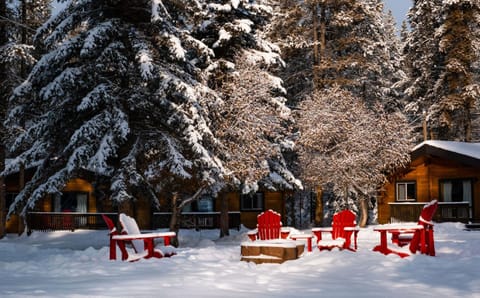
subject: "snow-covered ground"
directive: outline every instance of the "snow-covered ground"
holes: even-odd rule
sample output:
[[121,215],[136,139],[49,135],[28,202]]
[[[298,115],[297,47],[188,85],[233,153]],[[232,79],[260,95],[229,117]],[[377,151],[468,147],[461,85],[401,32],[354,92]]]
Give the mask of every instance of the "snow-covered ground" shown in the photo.
[[107,231],[86,231],[41,233],[36,231],[29,237],[12,235],[0,240],[0,297],[205,297],[423,297],[480,297],[480,231],[465,231],[461,223],[443,223],[435,225],[436,257],[417,255],[402,259],[395,255],[385,256],[371,250],[379,241],[379,234],[373,231],[373,225],[359,232],[359,249],[356,253],[348,251],[321,252],[317,249],[310,253],[306,253],[300,259],[279,264],[267,264],[257,265],[240,261],[240,243],[247,240],[246,230],[232,231],[232,236],[218,240],[218,230],[197,232],[186,230],[180,230],[180,240],[182,247],[177,250],[177,255],[170,258],[142,260],[134,263],[108,260],[108,242]]

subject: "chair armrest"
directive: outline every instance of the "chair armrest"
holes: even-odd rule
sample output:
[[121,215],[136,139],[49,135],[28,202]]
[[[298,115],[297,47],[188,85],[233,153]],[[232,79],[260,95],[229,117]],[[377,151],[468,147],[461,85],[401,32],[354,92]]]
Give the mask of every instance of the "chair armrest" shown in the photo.
[[434,226],[433,225],[435,224],[431,221],[428,221],[423,218],[420,216],[419,221],[428,225]]
[[312,231],[313,233],[318,232],[322,233],[325,232],[332,232],[333,230],[333,228],[331,227],[318,227],[316,228],[312,228]]
[[345,227],[344,230],[347,231],[351,231],[358,232],[360,230],[359,226],[354,226],[356,227]]

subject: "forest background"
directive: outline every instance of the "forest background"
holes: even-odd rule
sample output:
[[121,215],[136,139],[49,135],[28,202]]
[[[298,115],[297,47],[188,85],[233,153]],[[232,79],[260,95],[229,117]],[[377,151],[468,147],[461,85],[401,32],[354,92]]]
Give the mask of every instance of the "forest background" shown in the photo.
[[[360,212],[362,225],[374,219],[375,194],[390,174],[408,163],[410,150],[414,144],[427,139],[479,142],[480,138],[479,88],[479,28],[480,0],[414,1],[399,35],[391,12],[385,12],[381,0],[232,1],[104,0],[61,1],[66,7],[52,16],[51,0],[1,0],[0,5],[0,93],[1,117],[0,179],[25,167],[36,169],[33,177],[11,203],[6,204],[4,182],[0,180],[0,237],[4,235],[5,220],[9,214],[25,215],[46,194],[59,193],[66,182],[82,171],[89,171],[111,186],[105,198],[119,205],[141,196],[149,198],[158,207],[160,197],[168,197],[174,214],[206,193],[226,202],[225,193],[233,190],[251,193],[258,189],[306,191],[320,187],[325,194],[321,199],[329,213],[347,207]],[[221,234],[228,234],[226,211],[224,203]]]

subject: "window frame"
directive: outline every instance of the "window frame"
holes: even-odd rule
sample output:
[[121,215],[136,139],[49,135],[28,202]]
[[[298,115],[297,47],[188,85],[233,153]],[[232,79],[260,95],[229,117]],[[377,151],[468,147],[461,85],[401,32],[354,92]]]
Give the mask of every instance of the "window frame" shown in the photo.
[[[416,180],[406,180],[404,181],[397,181],[395,184],[395,201],[398,202],[416,202],[417,200],[417,185]],[[400,199],[399,196],[399,185],[405,185],[406,189],[405,193],[406,197],[405,199]],[[413,185],[414,189],[414,199],[408,199],[408,185]]]
[[[86,195],[86,206],[87,212],[86,210],[87,214],[89,209],[90,193],[86,191],[65,191],[60,193],[60,211],[55,211],[55,199],[56,201],[55,195],[51,195],[51,207],[53,212],[78,212],[78,196],[79,194]],[[62,209],[62,204],[63,196],[67,194],[75,194],[76,204],[76,210],[74,211],[73,210],[65,211],[63,207]]]
[[[470,200],[470,204],[473,204],[474,198],[474,192],[475,188],[474,186],[475,182],[475,178],[443,178],[438,180],[439,194],[439,198],[441,202],[451,202],[449,201],[445,201],[444,198],[444,194],[442,185],[446,182],[452,182],[452,186],[453,186],[453,182],[458,182],[462,183],[465,181],[469,181],[470,183],[470,192],[471,196]],[[451,203],[452,202],[464,202],[462,197],[462,201],[457,201],[452,199]],[[463,197],[463,192],[462,195]]]
[[[265,196],[263,192],[254,192],[256,193],[248,194],[241,194],[240,197],[240,211],[249,212],[261,212],[265,210]],[[250,200],[250,206],[246,206],[245,201],[246,199]],[[260,207],[255,208],[252,206],[257,206],[260,205]]]

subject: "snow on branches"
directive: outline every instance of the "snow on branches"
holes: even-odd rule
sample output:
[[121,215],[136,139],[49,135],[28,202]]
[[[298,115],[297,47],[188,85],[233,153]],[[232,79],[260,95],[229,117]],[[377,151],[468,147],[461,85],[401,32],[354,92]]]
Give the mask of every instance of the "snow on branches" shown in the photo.
[[298,115],[298,124],[300,132],[299,143],[299,151],[304,180],[312,185],[324,186],[328,184],[333,185],[333,192],[340,198],[346,202],[350,197],[369,197],[375,194],[381,184],[393,170],[404,165],[409,162],[409,151],[410,147],[409,128],[403,116],[396,114],[387,114],[379,104],[369,108],[358,98],[346,91],[334,86],[334,88],[315,93],[308,99],[301,103]]

